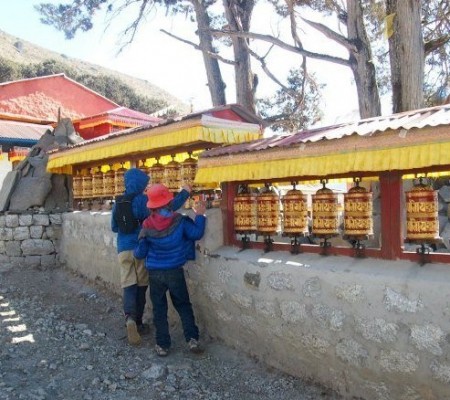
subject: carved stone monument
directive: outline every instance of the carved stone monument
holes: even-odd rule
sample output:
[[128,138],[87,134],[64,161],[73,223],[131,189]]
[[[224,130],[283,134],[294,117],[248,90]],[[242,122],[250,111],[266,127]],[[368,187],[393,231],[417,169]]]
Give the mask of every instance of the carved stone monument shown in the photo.
[[21,212],[35,209],[42,212],[64,212],[71,208],[70,194],[67,176],[54,174],[47,172],[48,151],[65,147],[83,141],[83,138],[76,133],[70,118],[63,118],[59,122],[54,131],[48,130],[31,149],[29,155],[23,160],[5,177],[0,193],[0,212]]

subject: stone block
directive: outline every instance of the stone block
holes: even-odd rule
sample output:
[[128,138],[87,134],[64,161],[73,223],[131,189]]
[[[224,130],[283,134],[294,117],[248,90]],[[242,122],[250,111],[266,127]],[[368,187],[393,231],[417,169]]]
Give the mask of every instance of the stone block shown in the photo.
[[4,215],[0,215],[0,228],[6,227],[6,216]]
[[17,214],[7,214],[6,217],[6,227],[14,228],[19,226],[19,219]]
[[29,239],[23,241],[21,245],[22,250],[24,255],[42,255],[51,254],[55,252],[54,245],[50,240],[36,239]]
[[9,241],[5,243],[6,251],[6,255],[10,256],[11,257],[18,257],[22,255],[21,247],[20,242],[16,241]]
[[53,225],[62,225],[62,216],[59,212],[58,214],[50,214],[49,217],[50,223]]
[[33,225],[37,225],[46,226],[50,225],[50,222],[49,215],[45,214],[34,214],[33,217]]
[[32,224],[32,215],[30,214],[20,214],[19,217],[19,225],[22,226],[31,226]]
[[4,228],[0,228],[0,240],[7,241],[13,240],[13,230],[12,228],[8,228],[2,227]]
[[30,238],[33,239],[41,239],[43,235],[43,230],[44,232],[43,226],[39,225],[32,225],[34,226],[30,226]]
[[30,237],[30,232],[28,227],[24,226],[20,226],[13,229],[13,239],[19,241],[27,239],[31,238]]
[[62,227],[60,226],[55,226],[49,225],[51,226],[47,226],[44,233],[43,234],[43,238],[54,240],[55,239],[60,239],[62,234]]

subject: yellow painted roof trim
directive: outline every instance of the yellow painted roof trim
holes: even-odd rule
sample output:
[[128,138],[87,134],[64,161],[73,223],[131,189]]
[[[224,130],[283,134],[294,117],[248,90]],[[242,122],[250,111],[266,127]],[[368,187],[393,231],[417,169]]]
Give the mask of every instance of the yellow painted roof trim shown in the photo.
[[201,142],[224,144],[230,144],[246,142],[257,139],[261,137],[261,133],[259,129],[252,131],[248,129],[211,127],[198,126],[194,126],[157,135],[150,135],[134,137],[133,135],[121,136],[110,140],[96,141],[83,146],[74,147],[70,149],[50,154],[47,166],[47,172],[58,173],[72,174],[72,166],[77,164],[105,160],[109,158],[121,157],[126,155],[145,151],[149,151],[169,147],[180,146],[180,152],[183,152],[182,146],[187,144]]
[[256,161],[263,157],[263,152],[252,157],[255,161],[243,162],[218,166],[206,166],[209,160],[200,158],[195,183],[215,181],[220,182],[262,180],[272,181],[290,177],[326,176],[358,172],[378,172],[394,170],[406,170],[436,166],[450,165],[450,142],[439,142],[418,145],[374,150],[359,150],[316,156],[309,156],[280,160]]

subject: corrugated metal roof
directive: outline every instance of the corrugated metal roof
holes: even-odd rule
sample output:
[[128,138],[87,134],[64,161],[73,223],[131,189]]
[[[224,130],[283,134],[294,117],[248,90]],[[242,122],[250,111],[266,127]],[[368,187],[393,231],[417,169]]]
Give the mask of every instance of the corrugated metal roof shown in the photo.
[[369,136],[389,130],[410,130],[415,128],[419,129],[428,126],[432,127],[450,124],[450,103],[446,105],[416,110],[385,116],[381,116],[357,121],[349,123],[307,130],[296,133],[285,135],[278,135],[250,142],[222,147],[209,150],[202,153],[200,157],[211,157],[265,150],[273,148],[279,148],[295,146],[299,146],[303,143],[337,139],[355,134],[361,136]]
[[42,125],[34,124],[12,121],[8,121],[0,120],[0,138],[16,139],[35,140],[39,140],[44,133],[48,130],[52,130],[52,126],[48,125]]

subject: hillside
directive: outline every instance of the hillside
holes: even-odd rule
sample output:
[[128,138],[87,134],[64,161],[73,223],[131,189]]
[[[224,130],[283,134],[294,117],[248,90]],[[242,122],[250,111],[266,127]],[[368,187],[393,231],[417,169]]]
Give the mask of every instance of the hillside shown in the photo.
[[55,60],[66,65],[80,73],[85,73],[93,75],[105,75],[114,77],[122,81],[136,91],[137,94],[151,98],[156,98],[165,100],[168,104],[173,105],[178,112],[183,114],[189,111],[189,107],[178,99],[162,89],[145,80],[137,78],[106,68],[80,60],[49,50],[8,34],[0,30],[0,53],[1,57],[16,63],[25,64],[37,64],[47,60]]

